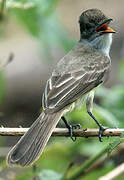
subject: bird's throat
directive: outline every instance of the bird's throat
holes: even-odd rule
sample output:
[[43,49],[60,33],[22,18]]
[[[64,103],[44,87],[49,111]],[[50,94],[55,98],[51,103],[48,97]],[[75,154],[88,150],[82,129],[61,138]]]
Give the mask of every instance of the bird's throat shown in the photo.
[[112,35],[113,34],[110,33],[100,36],[89,42],[91,46],[101,52],[109,57],[109,53],[112,42]]

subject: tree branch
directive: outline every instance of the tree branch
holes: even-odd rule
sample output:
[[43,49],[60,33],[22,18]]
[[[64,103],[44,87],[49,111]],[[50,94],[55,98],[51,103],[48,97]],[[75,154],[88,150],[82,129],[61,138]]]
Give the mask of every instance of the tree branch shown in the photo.
[[[24,135],[24,133],[30,128],[21,128],[23,127],[17,128],[6,128],[2,127],[1,129],[0,127],[0,135],[3,136],[13,136]],[[74,129],[73,131],[73,135],[79,137],[97,137],[99,133],[99,129],[90,129],[84,128],[86,129]],[[124,129],[118,129],[112,128],[114,129],[107,129],[103,132],[103,136],[121,136],[123,132],[124,134]],[[55,129],[52,134],[52,136],[69,136],[69,133],[67,128],[55,128]]]
[[99,178],[99,180],[112,180],[116,178],[122,174],[123,172],[124,174],[124,163],[120,164],[117,168],[114,169],[110,172],[104,176]]
[[74,174],[73,172],[69,178],[65,178],[65,177],[60,180],[76,180],[84,174],[88,167],[89,168],[92,164],[93,166],[94,161],[95,162],[100,158],[108,151],[109,147],[109,145],[106,146],[106,147],[101,150],[101,151],[91,158],[84,163],[85,164],[80,165],[80,167],[76,170],[78,171],[74,171]]

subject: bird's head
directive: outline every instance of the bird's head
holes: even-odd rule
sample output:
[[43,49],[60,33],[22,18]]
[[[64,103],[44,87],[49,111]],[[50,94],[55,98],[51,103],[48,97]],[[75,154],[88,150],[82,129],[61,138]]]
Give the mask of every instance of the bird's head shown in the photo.
[[81,14],[81,15],[79,19],[80,29],[80,41],[84,40],[87,41],[92,44],[95,48],[99,49],[103,49],[103,51],[106,47],[108,50],[109,51],[111,45],[112,39],[112,33],[116,33],[115,32],[111,27],[110,29],[109,25],[112,20],[113,19],[109,18],[102,13],[101,10],[97,9],[90,9],[85,11]]

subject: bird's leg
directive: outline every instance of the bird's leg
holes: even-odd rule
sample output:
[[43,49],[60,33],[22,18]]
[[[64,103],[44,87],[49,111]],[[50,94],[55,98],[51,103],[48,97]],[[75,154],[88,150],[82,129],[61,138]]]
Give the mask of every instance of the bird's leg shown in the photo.
[[94,96],[94,92],[92,91],[91,91],[88,96],[86,102],[87,111],[91,118],[95,121],[99,128],[99,141],[102,142],[102,138],[103,132],[108,128],[103,126],[96,120],[97,119],[93,116],[92,112],[93,100]]
[[87,111],[90,116],[96,123],[99,127],[99,141],[102,142],[102,139],[101,139],[104,131],[108,128],[103,126],[96,120],[96,119],[93,115],[92,113]]
[[76,137],[73,137],[73,129],[78,129],[76,128],[80,129],[81,127],[81,125],[79,124],[70,125],[67,121],[63,115],[62,117],[61,117],[69,131],[69,135],[72,140],[72,141],[76,141]]

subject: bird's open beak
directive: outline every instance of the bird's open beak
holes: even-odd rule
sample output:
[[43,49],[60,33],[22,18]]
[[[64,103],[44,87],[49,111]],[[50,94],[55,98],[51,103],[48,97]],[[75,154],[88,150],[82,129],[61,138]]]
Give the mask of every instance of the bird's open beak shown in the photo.
[[96,28],[96,32],[101,34],[108,33],[115,33],[116,31],[109,27],[108,28],[109,23],[113,20],[112,19],[108,19],[106,20]]

